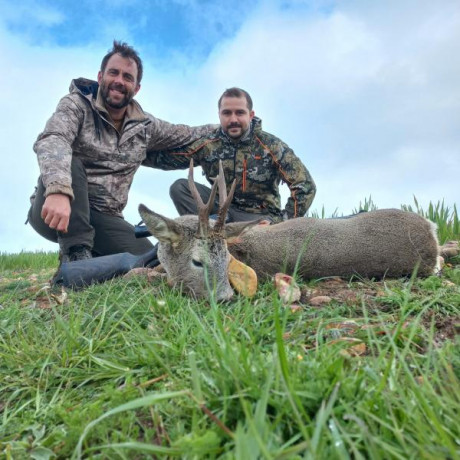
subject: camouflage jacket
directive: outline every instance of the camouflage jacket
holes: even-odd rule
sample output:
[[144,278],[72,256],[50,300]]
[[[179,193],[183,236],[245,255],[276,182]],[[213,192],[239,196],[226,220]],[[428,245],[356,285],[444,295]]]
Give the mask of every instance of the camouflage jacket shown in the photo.
[[[236,188],[232,204],[243,211],[256,213],[268,212],[276,221],[280,221],[285,211],[288,218],[303,216],[311,205],[316,192],[316,186],[308,171],[301,161],[287,145],[276,137],[262,130],[261,119],[254,117],[247,135],[237,142],[230,139],[220,127],[205,137],[188,145],[185,149],[178,149],[168,152],[162,152],[153,158],[156,167],[164,169],[180,169],[188,167],[190,158],[193,158],[195,165],[201,165],[207,179],[211,184],[218,173],[218,160],[222,160],[227,186],[236,178]],[[286,183],[291,191],[285,209],[281,208],[279,188],[280,181]]]
[[73,199],[70,168],[73,154],[83,162],[87,174],[90,206],[96,210],[108,214],[121,216],[126,205],[134,174],[141,164],[148,164],[148,159],[156,154],[155,151],[178,147],[193,141],[215,129],[216,125],[206,125],[194,128],[184,125],[171,124],[156,118],[142,110],[141,106],[134,100],[129,104],[121,130],[117,131],[106,110],[95,81],[80,78],[71,82],[70,93],[61,99],[54,113],[48,121],[43,132],[39,134],[34,146],[38,159],[41,177],[46,189],[46,196],[55,193],[67,194]]

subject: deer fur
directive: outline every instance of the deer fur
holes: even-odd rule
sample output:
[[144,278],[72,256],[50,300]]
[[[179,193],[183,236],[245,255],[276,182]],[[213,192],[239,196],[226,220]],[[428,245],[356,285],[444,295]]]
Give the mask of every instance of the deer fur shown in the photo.
[[[225,224],[225,217],[233,195],[234,185],[227,196],[222,167],[212,190],[210,198],[206,206],[201,200],[193,181],[193,162],[190,164],[189,185],[198,207],[199,216],[182,216],[173,220],[155,213],[143,205],[139,205],[139,212],[150,231],[159,241],[158,257],[172,284],[181,284],[184,290],[199,298],[207,298],[214,288],[218,301],[232,298],[233,292],[228,280],[228,266],[230,254],[254,269],[259,278],[271,277],[278,272],[300,275],[304,279],[338,276],[348,278],[355,276],[373,278],[410,276],[416,269],[419,276],[430,276],[435,270],[439,253],[435,225],[417,214],[395,209],[387,209],[361,213],[344,218],[319,219],[304,217],[293,219],[274,225],[257,225],[258,221]],[[217,221],[209,220],[209,214],[219,187],[219,216]]]
[[435,225],[417,214],[395,209],[386,209],[368,212],[364,212],[344,218],[318,219],[305,217],[293,219],[272,226],[256,226],[245,232],[228,247],[232,255],[254,269],[259,277],[273,276],[277,271],[291,274],[295,272],[304,279],[309,279],[334,276],[349,278],[355,275],[369,278],[400,277],[411,275],[416,268],[419,276],[428,276],[434,273],[438,255],[438,244]]

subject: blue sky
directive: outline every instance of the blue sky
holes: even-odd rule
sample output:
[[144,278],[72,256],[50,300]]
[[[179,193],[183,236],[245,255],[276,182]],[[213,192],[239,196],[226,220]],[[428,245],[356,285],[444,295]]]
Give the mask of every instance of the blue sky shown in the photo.
[[[37,236],[29,226],[23,225],[38,171],[32,144],[74,77],[95,78],[102,58],[115,39],[126,41],[138,50],[144,62],[144,78],[137,99],[145,110],[167,121],[194,125],[217,121],[216,101],[225,88],[238,85],[252,93],[256,114],[262,118],[264,129],[286,141],[306,164],[317,184],[318,193],[311,209],[348,214],[370,195],[379,208],[412,204],[414,194],[423,206],[442,199],[449,207],[459,202],[460,140],[460,5],[459,0],[390,0],[383,2],[364,0],[323,1],[319,0],[219,1],[191,0],[115,1],[20,1],[0,0],[0,54],[3,63],[0,78],[3,90],[0,128],[2,136],[0,187],[2,199],[0,222],[0,252],[18,252],[22,250],[53,250],[57,247]],[[135,224],[139,219],[136,206],[141,202],[170,217],[177,215],[167,193],[170,184],[185,172],[164,172],[141,167],[134,182],[124,217]]]
[[202,62],[211,51],[216,41],[228,38],[234,35],[244,20],[256,7],[258,3],[238,0],[230,3],[211,0],[195,1],[154,0],[148,1],[133,0],[129,2],[113,1],[37,1],[25,0],[19,5],[6,2],[3,10],[5,29],[34,47],[84,47],[106,40],[114,34],[118,35],[122,34],[126,40],[133,42],[146,58],[153,58],[168,65],[170,55],[178,51]]

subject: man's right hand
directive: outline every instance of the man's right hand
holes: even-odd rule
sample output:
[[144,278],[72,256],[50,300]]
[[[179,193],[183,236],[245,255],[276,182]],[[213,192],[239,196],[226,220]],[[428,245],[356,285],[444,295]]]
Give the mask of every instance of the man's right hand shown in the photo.
[[49,194],[46,198],[41,211],[41,216],[46,224],[51,228],[66,233],[68,229],[69,221],[71,211],[70,200],[70,196],[63,194]]

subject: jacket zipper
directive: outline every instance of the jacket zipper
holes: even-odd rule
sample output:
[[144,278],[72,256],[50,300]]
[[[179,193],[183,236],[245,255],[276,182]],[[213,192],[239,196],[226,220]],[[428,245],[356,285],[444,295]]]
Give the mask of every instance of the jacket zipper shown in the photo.
[[243,170],[242,185],[243,191],[246,191],[246,184],[247,166],[247,161],[245,157],[243,160]]

